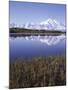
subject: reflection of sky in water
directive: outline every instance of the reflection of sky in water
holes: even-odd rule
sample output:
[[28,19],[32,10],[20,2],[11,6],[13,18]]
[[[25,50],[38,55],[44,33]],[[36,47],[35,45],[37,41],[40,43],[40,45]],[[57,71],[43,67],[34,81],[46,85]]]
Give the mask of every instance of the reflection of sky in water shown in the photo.
[[57,55],[64,55],[65,53],[65,43],[66,37],[63,35],[59,35],[61,36],[31,36],[27,37],[29,36],[25,37],[21,37],[13,38],[11,36],[10,41],[10,58],[12,59],[26,57],[31,57],[42,56]]

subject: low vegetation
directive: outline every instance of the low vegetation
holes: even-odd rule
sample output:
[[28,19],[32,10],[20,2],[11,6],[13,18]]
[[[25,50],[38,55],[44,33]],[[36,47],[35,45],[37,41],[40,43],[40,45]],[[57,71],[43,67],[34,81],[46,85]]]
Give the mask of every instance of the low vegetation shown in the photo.
[[9,31],[10,29],[10,33],[59,33],[61,34],[64,33],[62,34],[66,33],[59,30],[43,30],[45,29],[40,30],[36,29],[32,29],[20,28],[10,28]]
[[57,86],[66,85],[66,61],[65,56],[51,56],[49,57],[41,57],[33,58],[30,60],[22,60],[24,59],[20,60],[20,59],[15,61],[14,63],[10,63],[10,73],[9,88],[25,88],[34,87],[38,87],[53,86]]

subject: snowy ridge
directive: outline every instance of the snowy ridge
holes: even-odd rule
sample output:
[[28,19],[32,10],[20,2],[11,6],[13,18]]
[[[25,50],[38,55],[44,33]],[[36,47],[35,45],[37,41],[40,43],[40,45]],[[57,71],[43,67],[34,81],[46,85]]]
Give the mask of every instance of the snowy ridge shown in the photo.
[[29,23],[25,25],[25,28],[32,29],[37,29],[42,30],[40,29],[51,30],[58,30],[65,31],[65,26],[56,20],[54,19],[50,19],[50,18],[40,23],[35,24],[33,23]]

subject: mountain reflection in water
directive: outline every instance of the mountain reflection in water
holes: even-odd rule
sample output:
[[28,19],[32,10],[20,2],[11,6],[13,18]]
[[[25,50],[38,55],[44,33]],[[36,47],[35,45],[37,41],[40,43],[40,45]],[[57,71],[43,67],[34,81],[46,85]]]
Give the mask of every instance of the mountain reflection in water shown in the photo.
[[[37,40],[41,42],[42,43],[49,45],[55,45],[62,41],[66,39],[66,37],[64,34],[57,36],[39,36],[41,35],[35,36],[24,36],[26,37],[22,36],[23,39],[28,40]],[[16,38],[18,38],[17,36]]]
[[30,36],[16,37],[17,38],[13,37],[10,37],[9,43],[10,49],[10,57],[11,61],[14,61],[18,58],[24,58],[22,57],[26,58],[25,57],[29,58],[34,57],[45,56],[43,57],[47,56],[51,56],[54,55],[52,56],[59,55],[65,55],[66,49],[66,36],[62,34],[63,35],[57,36]]

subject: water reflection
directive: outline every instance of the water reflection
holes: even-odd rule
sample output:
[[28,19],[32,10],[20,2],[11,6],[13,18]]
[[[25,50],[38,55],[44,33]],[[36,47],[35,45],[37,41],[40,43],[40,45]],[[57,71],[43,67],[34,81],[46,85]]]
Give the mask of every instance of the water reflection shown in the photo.
[[59,36],[39,36],[41,35],[37,36],[29,36],[19,37],[15,37],[17,38],[11,37],[14,39],[21,38],[27,40],[32,40],[30,41],[34,40],[35,41],[36,40],[42,43],[49,45],[55,45],[59,43],[60,42],[64,41],[66,38],[67,37],[63,34]]
[[9,43],[10,47],[10,56],[11,62],[13,59],[13,61],[17,59],[18,58],[24,58],[22,57],[26,58],[25,57],[29,58],[34,57],[45,56],[60,55],[64,55],[66,51],[66,43],[65,45],[66,40],[66,36],[65,35],[62,35],[58,36],[31,36],[19,37],[13,38],[15,37],[10,37],[10,43],[9,41],[10,45]]

